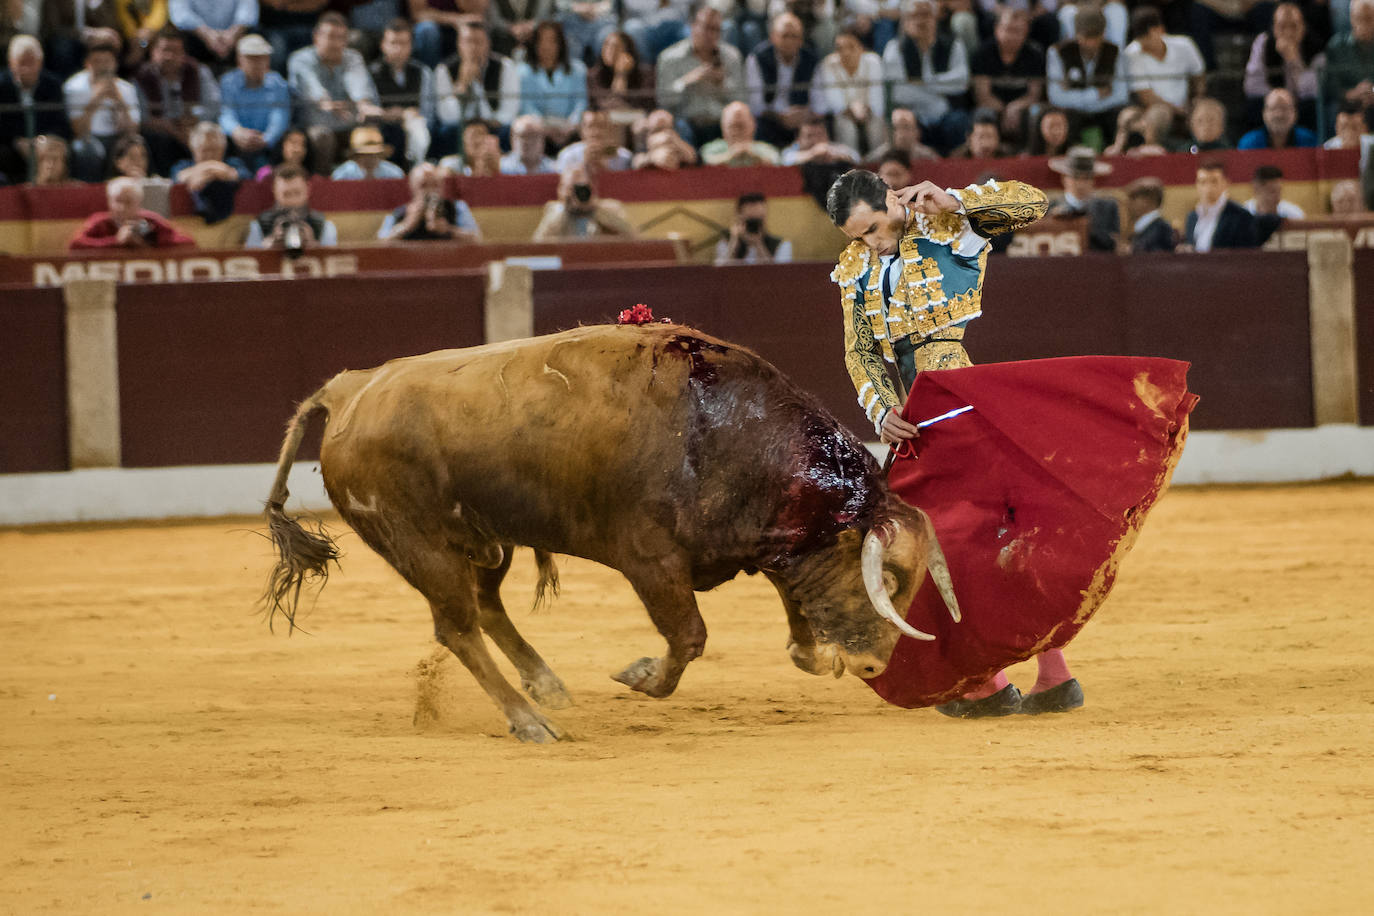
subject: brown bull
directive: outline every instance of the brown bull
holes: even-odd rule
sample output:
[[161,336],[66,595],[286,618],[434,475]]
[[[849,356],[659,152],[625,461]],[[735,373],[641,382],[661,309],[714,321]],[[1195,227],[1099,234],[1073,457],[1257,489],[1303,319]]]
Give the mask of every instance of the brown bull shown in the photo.
[[666,656],[637,660],[614,678],[652,697],[672,694],[687,663],[702,653],[707,634],[692,591],[712,588],[741,572],[762,572],[777,587],[789,619],[791,657],[804,671],[873,677],[882,672],[902,632],[923,639],[892,607],[907,608],[929,569],[958,618],[943,559],[926,515],[893,496],[871,455],[818,404],[757,355],[679,325],[592,326],[540,338],[393,360],[373,370],[342,372],[300,405],[288,428],[266,514],[281,557],[268,584],[267,605],[292,620],[303,579],[324,575],[337,552],[326,534],[309,532],[284,512],[287,476],[311,413],[328,412],[319,464],[328,494],[344,520],[430,602],[437,640],[453,652],[501,708],[521,741],[550,741],[563,735],[501,676],[480,637],[484,631],[518,669],[525,693],[552,709],[570,703],[565,686],[514,628],[498,596],[514,544],[534,547],[540,566],[540,591],[557,580],[550,553],[581,556],[617,569],[630,581],[668,645]]

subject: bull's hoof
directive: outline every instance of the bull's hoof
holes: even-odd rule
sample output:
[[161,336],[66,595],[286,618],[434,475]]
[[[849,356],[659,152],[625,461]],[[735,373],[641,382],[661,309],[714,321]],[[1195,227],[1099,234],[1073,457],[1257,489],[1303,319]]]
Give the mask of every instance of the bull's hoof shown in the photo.
[[628,686],[632,689],[656,698],[662,698],[671,694],[677,683],[665,684],[663,673],[663,659],[645,657],[638,660],[619,673],[612,675],[612,679]]
[[519,722],[511,721],[509,729],[510,733],[523,743],[529,743],[550,744],[566,738],[565,733],[550,721],[536,714],[532,714]]
[[555,675],[549,673],[532,680],[522,680],[522,688],[527,695],[542,707],[546,709],[562,709],[573,705],[573,700],[562,681]]

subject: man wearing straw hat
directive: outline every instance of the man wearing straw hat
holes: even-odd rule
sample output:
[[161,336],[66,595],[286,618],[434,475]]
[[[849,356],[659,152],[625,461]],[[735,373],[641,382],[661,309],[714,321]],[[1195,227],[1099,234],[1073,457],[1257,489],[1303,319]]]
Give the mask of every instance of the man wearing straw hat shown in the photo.
[[392,152],[392,147],[385,143],[380,129],[370,126],[361,126],[353,129],[350,135],[349,159],[334,170],[330,178],[336,180],[406,178],[405,172],[388,158]]
[[1048,215],[1062,217],[1087,216],[1089,249],[1097,251],[1115,252],[1121,227],[1119,207],[1115,199],[1095,195],[1095,178],[1112,172],[1111,165],[1100,161],[1090,146],[1072,146],[1064,157],[1051,158],[1048,167],[1062,176],[1064,193],[1052,202]]

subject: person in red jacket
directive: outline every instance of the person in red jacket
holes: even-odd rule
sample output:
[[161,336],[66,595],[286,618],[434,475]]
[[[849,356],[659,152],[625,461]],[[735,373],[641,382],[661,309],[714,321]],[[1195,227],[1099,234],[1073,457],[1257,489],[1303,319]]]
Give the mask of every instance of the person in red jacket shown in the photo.
[[70,250],[109,248],[160,248],[195,244],[194,240],[180,231],[161,216],[142,208],[143,192],[141,183],[136,179],[121,177],[110,181],[107,186],[108,211],[93,213],[68,245]]

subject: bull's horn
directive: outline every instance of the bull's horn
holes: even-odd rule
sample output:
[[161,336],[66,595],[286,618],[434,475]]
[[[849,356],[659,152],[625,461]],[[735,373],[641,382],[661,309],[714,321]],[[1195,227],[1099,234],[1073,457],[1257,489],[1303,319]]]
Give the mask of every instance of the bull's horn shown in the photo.
[[946,559],[939,542],[931,519],[924,511],[918,510],[924,519],[928,535],[928,570],[954,622],[961,622],[961,611],[953,587]]
[[861,566],[863,579],[869,599],[880,616],[888,620],[906,635],[916,639],[930,641],[937,637],[911,627],[898,613],[892,604],[883,581],[883,559],[884,543],[876,531],[870,531],[865,537],[861,554]]

